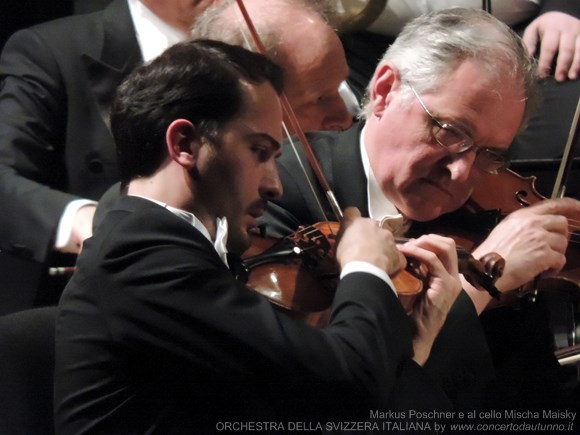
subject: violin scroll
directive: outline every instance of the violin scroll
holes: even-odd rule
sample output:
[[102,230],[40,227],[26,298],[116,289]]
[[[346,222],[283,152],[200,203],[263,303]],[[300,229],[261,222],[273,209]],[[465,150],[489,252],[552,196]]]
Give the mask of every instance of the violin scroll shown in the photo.
[[498,254],[494,252],[489,253],[477,260],[466,251],[458,248],[459,272],[463,274],[467,281],[478,289],[487,291],[494,299],[500,299],[501,293],[495,286],[496,281],[502,276],[505,266],[505,259]]

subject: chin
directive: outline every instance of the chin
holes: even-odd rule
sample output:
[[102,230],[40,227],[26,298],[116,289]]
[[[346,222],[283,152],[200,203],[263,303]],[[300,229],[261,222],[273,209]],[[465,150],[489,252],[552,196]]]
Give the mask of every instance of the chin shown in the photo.
[[427,222],[435,219],[444,213],[442,213],[438,211],[432,211],[430,210],[429,212],[411,213],[405,214],[406,217],[412,221],[423,222]]
[[418,197],[406,202],[400,209],[405,216],[409,219],[423,222],[433,220],[443,215],[454,211],[458,209],[463,205],[465,201],[458,201],[454,200],[448,196],[438,195],[433,195],[430,197]]
[[448,212],[452,210],[447,210],[447,207],[442,207],[441,204],[435,203],[428,201],[424,201],[414,206],[412,205],[402,209],[402,213],[409,219],[415,221],[422,222],[431,221]]
[[247,231],[243,230],[240,230],[235,232],[230,231],[228,235],[228,252],[241,255],[243,253],[249,248],[251,244],[250,237]]

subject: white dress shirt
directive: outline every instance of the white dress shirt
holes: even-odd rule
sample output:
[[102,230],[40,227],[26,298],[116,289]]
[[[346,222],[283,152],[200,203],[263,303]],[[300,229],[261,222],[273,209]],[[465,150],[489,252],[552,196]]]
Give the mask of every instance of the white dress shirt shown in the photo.
[[189,35],[171,26],[163,21],[151,11],[139,0],[128,0],[129,9],[133,22],[136,31],[136,35],[143,59],[145,63],[149,62],[159,55],[168,48],[176,43],[181,42],[187,39]]
[[367,201],[370,217],[380,223],[382,227],[391,230],[395,236],[403,236],[410,226],[410,222],[403,216],[395,206],[384,194],[372,170],[365,145],[364,134],[366,127],[365,125],[361,131],[359,140],[361,157],[365,174],[367,179]]

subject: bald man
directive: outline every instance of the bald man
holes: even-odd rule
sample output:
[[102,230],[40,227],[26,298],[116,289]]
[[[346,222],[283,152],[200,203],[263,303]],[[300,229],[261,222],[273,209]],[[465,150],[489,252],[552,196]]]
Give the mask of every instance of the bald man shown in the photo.
[[[267,50],[269,57],[283,68],[285,75],[285,93],[295,113],[301,128],[305,131],[334,130],[344,130],[352,124],[352,116],[339,92],[339,88],[348,75],[349,71],[342,44],[335,31],[329,24],[331,11],[318,1],[290,0],[245,0],[244,4]],[[201,14],[193,27],[192,34],[194,38],[218,40],[232,44],[242,45],[254,49],[252,39],[235,0],[227,0],[210,7]],[[291,129],[291,125],[286,121],[287,126]]]

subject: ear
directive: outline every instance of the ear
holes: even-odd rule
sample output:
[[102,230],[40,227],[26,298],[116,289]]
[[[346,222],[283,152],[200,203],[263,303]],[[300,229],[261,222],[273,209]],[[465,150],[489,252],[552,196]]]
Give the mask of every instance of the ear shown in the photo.
[[172,122],[167,129],[166,134],[166,143],[169,156],[173,160],[182,166],[189,170],[195,165],[201,145],[194,126],[190,121],[183,119],[179,119]]
[[398,69],[393,65],[387,62],[379,64],[373,77],[373,82],[370,94],[370,99],[373,108],[372,113],[377,116],[380,116],[391,100],[391,92],[399,87],[401,83]]

